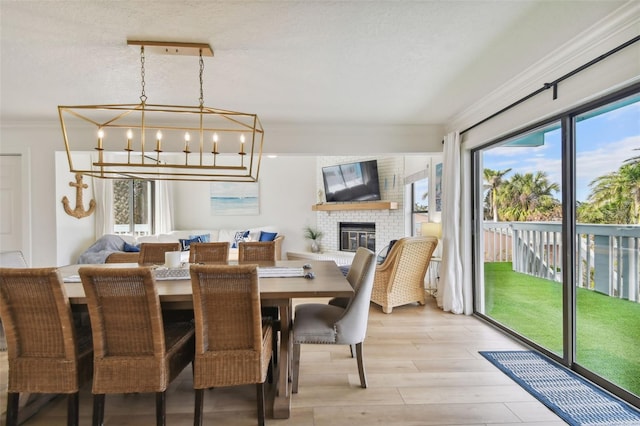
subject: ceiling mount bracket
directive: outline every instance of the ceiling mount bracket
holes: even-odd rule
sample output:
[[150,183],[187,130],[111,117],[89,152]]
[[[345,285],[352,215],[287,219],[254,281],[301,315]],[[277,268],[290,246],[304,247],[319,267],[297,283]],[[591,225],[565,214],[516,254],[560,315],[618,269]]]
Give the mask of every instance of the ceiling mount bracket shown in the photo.
[[127,45],[132,46],[144,46],[146,51],[157,54],[168,55],[195,56],[199,56],[201,51],[203,56],[214,56],[213,51],[210,45],[205,43],[194,43],[172,42],[149,41],[133,40],[127,40]]

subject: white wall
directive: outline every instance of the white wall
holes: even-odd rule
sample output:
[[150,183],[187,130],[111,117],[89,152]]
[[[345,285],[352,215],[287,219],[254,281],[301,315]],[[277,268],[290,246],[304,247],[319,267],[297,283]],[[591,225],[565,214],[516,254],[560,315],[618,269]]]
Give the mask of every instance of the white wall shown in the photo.
[[280,234],[284,235],[283,252],[294,250],[302,250],[305,246],[302,229],[307,223],[315,224],[315,215],[310,208],[316,201],[316,156],[291,156],[281,155],[276,158],[263,157],[259,177],[260,195],[260,214],[243,216],[213,216],[210,209],[210,184],[206,182],[174,182],[174,220],[176,229],[208,229],[233,228],[242,229],[268,225],[274,225]]

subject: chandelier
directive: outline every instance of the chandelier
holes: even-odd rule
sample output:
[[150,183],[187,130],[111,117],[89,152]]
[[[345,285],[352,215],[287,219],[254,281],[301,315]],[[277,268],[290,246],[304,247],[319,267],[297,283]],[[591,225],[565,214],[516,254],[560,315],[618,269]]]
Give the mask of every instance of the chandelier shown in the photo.
[[[264,137],[264,131],[257,115],[253,114],[217,109],[204,106],[203,88],[204,56],[214,56],[209,44],[138,41],[128,40],[128,45],[140,47],[141,79],[141,91],[140,102],[136,104],[118,104],[71,106],[58,106],[59,115],[70,172],[99,178],[128,179],[206,181],[253,182],[258,180]],[[147,103],[145,91],[145,46],[148,51],[164,54],[199,56],[199,85],[200,89],[199,106],[160,105]]]

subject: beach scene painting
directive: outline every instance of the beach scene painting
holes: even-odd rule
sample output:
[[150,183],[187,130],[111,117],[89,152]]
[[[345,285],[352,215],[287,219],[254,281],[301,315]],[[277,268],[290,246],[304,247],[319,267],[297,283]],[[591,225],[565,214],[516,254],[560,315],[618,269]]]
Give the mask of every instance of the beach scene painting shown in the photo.
[[259,215],[259,186],[258,182],[212,182],[210,185],[210,199],[211,213],[214,215]]

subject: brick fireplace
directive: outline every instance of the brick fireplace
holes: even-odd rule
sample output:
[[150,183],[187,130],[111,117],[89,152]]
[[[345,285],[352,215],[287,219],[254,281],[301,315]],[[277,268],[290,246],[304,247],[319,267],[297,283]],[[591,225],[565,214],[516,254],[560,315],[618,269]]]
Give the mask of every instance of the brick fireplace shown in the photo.
[[[324,234],[321,243],[321,249],[324,253],[328,251],[352,253],[358,248],[348,247],[346,251],[341,246],[342,237],[341,224],[349,223],[354,224],[366,224],[374,234],[359,235],[358,238],[362,237],[364,242],[368,248],[375,252],[387,245],[389,241],[406,235],[405,222],[405,214],[403,210],[404,188],[401,177],[404,170],[404,161],[398,157],[377,157],[382,200],[392,201],[398,203],[398,208],[391,210],[362,209],[354,210],[348,209],[349,203],[344,203],[346,208],[332,211],[318,211],[316,216],[317,226]],[[369,158],[345,156],[346,157],[320,157],[317,185],[318,189],[324,188],[320,170],[322,166],[358,161]]]

